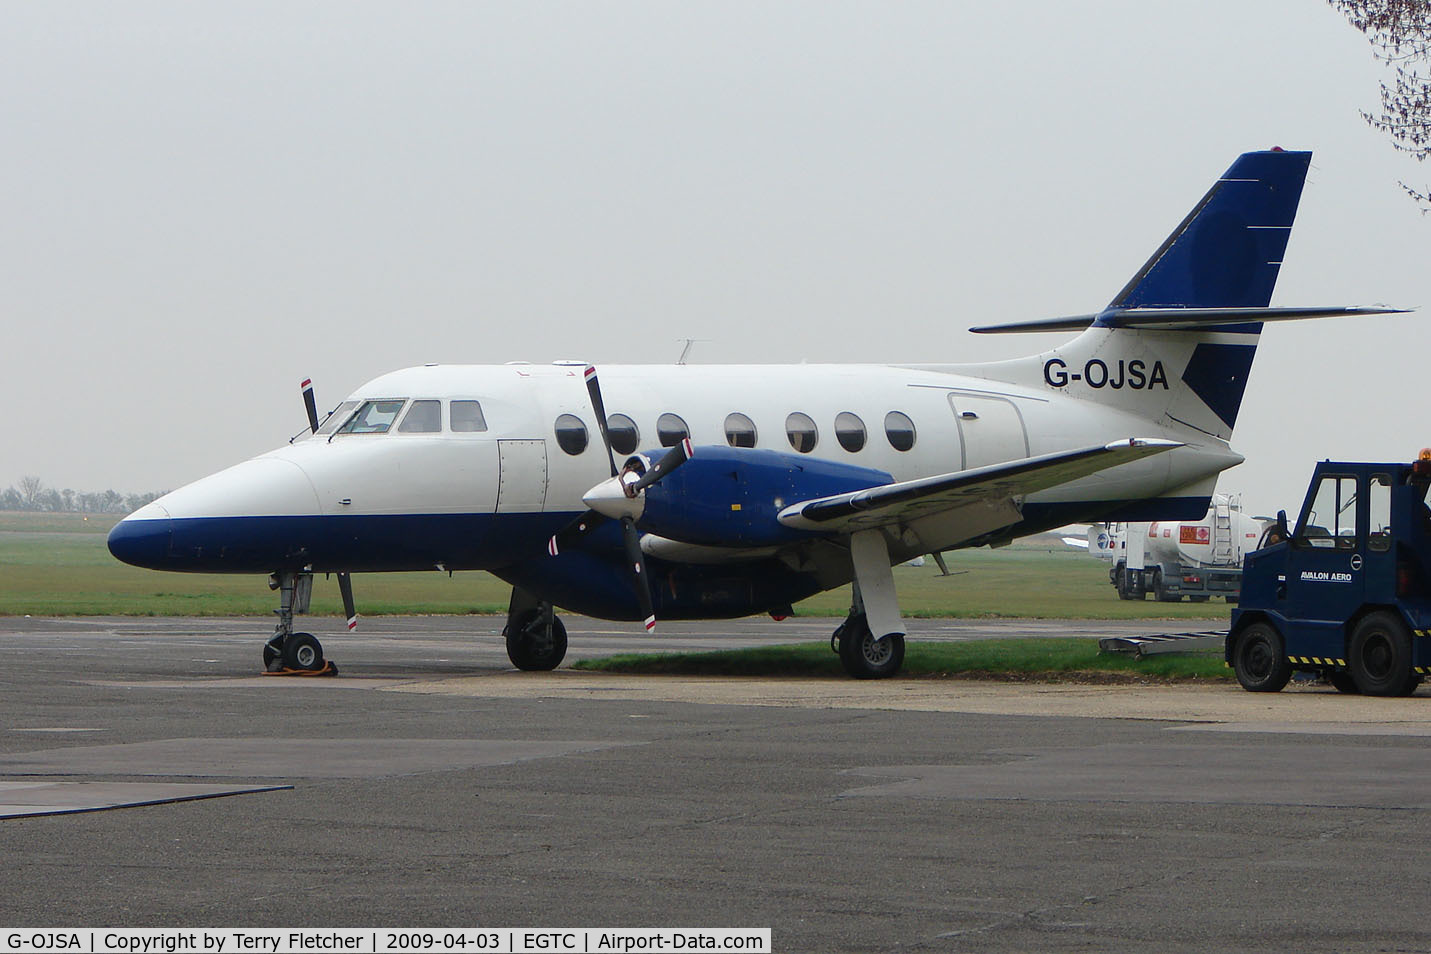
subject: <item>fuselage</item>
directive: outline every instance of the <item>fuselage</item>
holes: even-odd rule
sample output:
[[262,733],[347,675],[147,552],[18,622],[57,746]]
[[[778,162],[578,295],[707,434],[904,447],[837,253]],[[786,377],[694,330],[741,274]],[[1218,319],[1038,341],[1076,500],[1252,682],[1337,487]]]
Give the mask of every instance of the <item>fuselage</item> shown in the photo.
[[[122,521],[110,538],[114,555],[136,565],[180,571],[258,573],[310,568],[314,571],[503,570],[531,563],[541,573],[547,539],[584,509],[583,495],[610,474],[608,461],[579,365],[433,366],[404,369],[378,377],[351,394],[316,433],[171,492]],[[1221,441],[1045,387],[998,383],[932,368],[860,365],[671,366],[604,366],[601,370],[618,463],[630,452],[652,452],[688,436],[693,444],[767,448],[885,472],[896,482],[1136,436],[1173,438],[1189,445],[1174,452],[1121,467],[1030,497],[1015,535],[1078,520],[1201,516],[1217,472],[1242,460]],[[926,541],[929,550],[965,544],[959,541]]]

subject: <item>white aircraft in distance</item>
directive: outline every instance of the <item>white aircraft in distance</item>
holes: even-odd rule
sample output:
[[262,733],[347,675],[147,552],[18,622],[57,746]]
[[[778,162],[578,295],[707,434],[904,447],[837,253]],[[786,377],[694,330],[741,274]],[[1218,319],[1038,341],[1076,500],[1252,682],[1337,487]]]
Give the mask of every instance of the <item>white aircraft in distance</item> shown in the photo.
[[305,381],[310,432],[289,444],[173,491],[119,522],[107,542],[116,558],[136,566],[177,571],[266,574],[281,595],[278,624],[262,653],[269,670],[324,668],[319,641],[293,629],[293,614],[306,612],[314,573],[337,573],[351,627],[355,619],[350,574],[369,571],[488,570],[513,586],[504,637],[510,658],[522,670],[547,670],[561,663],[568,641],[553,607],[618,620],[732,618],[764,612],[779,619],[809,595],[853,582],[852,609],[831,639],[853,677],[888,677],[901,667],[905,644],[891,567],[919,555],[989,545],[1076,522],[1196,520],[1206,512],[1218,473],[1244,460],[1229,445],[1263,321],[1391,312],[1381,307],[1268,308],[1311,155],[1274,149],[1240,156],[1106,308],[1096,314],[972,329],[977,332],[1082,331],[1072,341],[1035,357],[981,364],[873,365],[605,366],[598,372],[584,364],[416,367],[385,374],[361,386],[320,422]]

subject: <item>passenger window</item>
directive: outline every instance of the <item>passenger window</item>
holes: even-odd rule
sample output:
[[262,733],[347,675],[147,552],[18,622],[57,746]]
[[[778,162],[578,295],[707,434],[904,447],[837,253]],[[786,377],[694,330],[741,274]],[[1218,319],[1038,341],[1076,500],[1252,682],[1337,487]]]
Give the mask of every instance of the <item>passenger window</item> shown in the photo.
[[1391,518],[1391,476],[1384,474],[1375,474],[1370,478],[1369,501],[1368,548],[1374,551],[1384,552],[1390,548],[1391,534],[1390,522]]
[[390,399],[364,402],[353,417],[338,430],[339,434],[382,434],[388,431],[404,406],[406,399]]
[[613,414],[607,418],[607,427],[613,450],[617,453],[625,455],[633,454],[637,449],[640,439],[639,430],[633,419],[623,414]]
[[453,400],[450,407],[450,420],[451,430],[458,433],[485,432],[487,427],[480,403],[475,400]]
[[1356,481],[1354,477],[1329,475],[1322,478],[1294,539],[1294,543],[1300,548],[1320,548],[1353,549],[1355,545],[1356,521]]
[[333,433],[338,427],[346,422],[353,411],[359,404],[355,401],[347,401],[341,403],[323,422],[315,433],[319,435],[328,435]]
[[432,433],[441,431],[441,402],[437,400],[414,400],[398,428],[400,433]]
[[814,450],[818,442],[818,434],[815,422],[809,415],[799,412],[793,412],[787,416],[786,423],[787,438],[792,448],[801,453],[808,453]]
[[757,434],[755,426],[752,420],[744,414],[736,412],[728,415],[725,420],[725,433],[728,444],[733,447],[752,448],[756,446]]
[[914,424],[909,416],[899,411],[889,411],[885,418],[885,429],[887,438],[891,446],[896,450],[902,452],[907,452],[914,446],[916,435]]
[[671,447],[688,438],[690,434],[687,424],[681,417],[672,413],[662,413],[657,420],[658,442],[664,447]]
[[566,453],[572,455],[579,455],[584,451],[588,443],[588,434],[586,426],[582,420],[576,416],[565,412],[557,418],[555,424],[555,434],[558,445]]
[[863,421],[856,415],[850,412],[842,412],[835,418],[835,433],[837,440],[844,449],[850,452],[857,452],[864,447],[866,440],[866,430]]

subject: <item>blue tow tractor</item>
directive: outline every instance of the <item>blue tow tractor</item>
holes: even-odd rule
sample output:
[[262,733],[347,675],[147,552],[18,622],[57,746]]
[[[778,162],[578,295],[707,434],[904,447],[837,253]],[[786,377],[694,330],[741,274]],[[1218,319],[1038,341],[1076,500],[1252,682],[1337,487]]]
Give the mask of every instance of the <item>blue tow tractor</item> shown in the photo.
[[1431,513],[1426,500],[1431,481],[1431,450],[1423,450],[1415,463],[1352,463],[1325,461],[1317,465],[1293,532],[1283,511],[1258,550],[1245,557],[1241,603],[1233,613],[1224,652],[1241,685],[1249,691],[1274,692],[1283,688],[1296,670],[1321,675],[1340,691],[1382,696],[1410,695],[1431,670]]

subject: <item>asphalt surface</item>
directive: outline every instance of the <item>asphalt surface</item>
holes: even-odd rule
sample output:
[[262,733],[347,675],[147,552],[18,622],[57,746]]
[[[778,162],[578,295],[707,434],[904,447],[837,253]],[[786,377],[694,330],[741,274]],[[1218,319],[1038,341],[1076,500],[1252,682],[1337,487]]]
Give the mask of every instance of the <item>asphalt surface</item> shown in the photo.
[[[1005,685],[937,680],[692,679],[510,671],[493,618],[366,619],[357,637],[322,619],[316,629],[342,673],[330,679],[257,676],[268,620],[0,619],[0,810],[0,926],[304,926],[771,927],[777,951],[1431,951],[1423,900],[1431,801],[1431,688],[1404,699],[1363,699],[1307,687],[1263,697],[1235,689]],[[827,638],[835,621],[670,624],[653,640],[625,626],[569,619],[570,659],[645,648],[698,648]],[[1146,624],[911,621],[911,638],[964,639],[990,635],[1145,632]],[[73,812],[115,802],[137,807]]]

